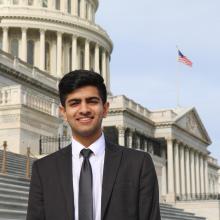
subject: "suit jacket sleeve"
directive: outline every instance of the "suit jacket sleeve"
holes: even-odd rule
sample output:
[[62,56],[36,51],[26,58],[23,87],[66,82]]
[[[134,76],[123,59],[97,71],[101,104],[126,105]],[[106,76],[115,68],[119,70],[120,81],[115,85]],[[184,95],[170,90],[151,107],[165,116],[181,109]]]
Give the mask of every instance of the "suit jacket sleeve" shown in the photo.
[[157,178],[153,162],[149,154],[146,154],[142,164],[142,168],[140,176],[139,197],[139,220],[161,220],[160,213],[159,198],[159,194]]
[[28,205],[27,216],[26,220],[45,220],[44,204],[44,200],[43,193],[42,185],[39,173],[37,161],[35,162],[34,163],[32,169],[32,174],[30,186],[29,197]]

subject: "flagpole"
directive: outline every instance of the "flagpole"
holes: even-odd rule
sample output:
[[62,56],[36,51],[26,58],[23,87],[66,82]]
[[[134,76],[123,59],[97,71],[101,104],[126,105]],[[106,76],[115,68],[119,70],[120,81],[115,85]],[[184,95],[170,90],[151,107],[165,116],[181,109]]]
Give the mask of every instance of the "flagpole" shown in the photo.
[[[177,95],[176,100],[177,104],[176,102],[177,107],[180,107],[180,72],[179,68],[180,70],[179,66],[178,57],[177,60],[177,67],[176,82],[176,88],[177,92],[176,96]],[[176,46],[178,52],[179,50],[179,49],[177,45]]]

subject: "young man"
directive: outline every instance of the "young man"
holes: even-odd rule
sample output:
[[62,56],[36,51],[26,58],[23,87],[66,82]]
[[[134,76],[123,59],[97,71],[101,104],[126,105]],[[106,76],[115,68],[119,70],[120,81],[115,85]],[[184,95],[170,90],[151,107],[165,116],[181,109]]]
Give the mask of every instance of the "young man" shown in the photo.
[[102,132],[102,119],[107,116],[109,105],[107,101],[107,94],[103,79],[99,74],[90,71],[78,70],[66,74],[61,80],[59,86],[59,92],[61,104],[60,110],[64,118],[70,125],[72,132],[72,143],[65,148],[35,162],[33,166],[28,206],[27,220],[137,220],[160,220],[160,214],[157,178],[152,160],[148,153],[143,152],[119,146],[109,142],[104,136]]

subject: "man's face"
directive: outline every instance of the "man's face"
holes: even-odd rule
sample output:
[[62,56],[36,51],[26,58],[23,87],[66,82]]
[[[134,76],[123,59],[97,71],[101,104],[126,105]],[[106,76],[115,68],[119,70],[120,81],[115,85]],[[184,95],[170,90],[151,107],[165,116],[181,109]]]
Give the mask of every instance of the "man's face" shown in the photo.
[[107,114],[109,106],[110,105],[106,102],[104,105],[97,89],[95,86],[85,86],[75,90],[67,96],[65,103],[65,107],[61,106],[60,110],[64,118],[69,124],[72,130],[73,137],[77,140],[81,140],[85,138],[88,139],[94,139],[98,138],[101,134],[101,128],[102,120]]

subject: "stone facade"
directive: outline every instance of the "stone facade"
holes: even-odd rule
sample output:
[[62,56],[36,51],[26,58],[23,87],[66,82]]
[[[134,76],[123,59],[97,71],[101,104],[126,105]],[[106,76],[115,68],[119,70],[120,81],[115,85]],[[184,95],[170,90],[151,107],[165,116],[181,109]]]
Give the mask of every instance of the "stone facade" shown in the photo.
[[98,7],[98,0],[43,0],[21,0],[0,0],[0,57],[0,143],[7,141],[9,151],[25,154],[28,146],[31,148],[31,154],[39,155],[39,141],[41,136],[54,137],[71,134],[66,125],[61,119],[58,111],[59,103],[57,87],[59,80],[66,72],[77,69],[92,69],[101,74],[105,81],[109,96],[110,109],[108,117],[103,120],[103,129],[106,135],[114,142],[124,146],[138,150],[149,152],[154,162],[159,184],[161,202],[169,202],[175,204],[194,204],[195,207],[202,206],[208,202],[218,216],[219,211],[219,203],[209,201],[218,198],[220,182],[219,166],[216,160],[209,156],[208,146],[212,143],[209,136],[195,108],[180,108],[151,111],[125,96],[112,96],[110,89],[110,72],[109,63],[113,45],[107,33],[95,23],[95,13]]

